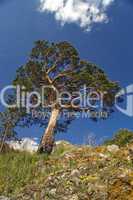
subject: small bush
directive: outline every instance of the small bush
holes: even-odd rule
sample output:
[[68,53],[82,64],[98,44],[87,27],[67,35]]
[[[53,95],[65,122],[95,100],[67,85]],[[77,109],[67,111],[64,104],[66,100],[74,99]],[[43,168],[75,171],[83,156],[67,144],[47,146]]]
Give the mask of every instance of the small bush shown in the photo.
[[104,145],[110,145],[115,144],[121,147],[122,147],[132,142],[133,142],[133,132],[127,129],[120,129],[114,136],[112,139],[108,140],[107,139],[104,143]]

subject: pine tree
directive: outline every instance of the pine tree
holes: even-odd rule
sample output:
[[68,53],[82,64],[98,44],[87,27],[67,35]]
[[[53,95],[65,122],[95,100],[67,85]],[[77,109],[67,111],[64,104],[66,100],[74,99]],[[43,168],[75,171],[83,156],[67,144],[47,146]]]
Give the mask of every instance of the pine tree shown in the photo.
[[[28,60],[24,65],[20,67],[17,71],[16,77],[13,83],[16,85],[24,86],[26,92],[36,91],[41,93],[41,88],[44,86],[50,86],[52,89],[48,89],[44,93],[44,97],[45,101],[49,104],[53,104],[52,107],[45,107],[45,108],[40,105],[32,110],[37,111],[41,111],[50,112],[50,117],[45,117],[45,119],[37,117],[33,117],[30,113],[26,113],[26,109],[20,109],[23,114],[20,118],[19,124],[23,124],[23,126],[27,126],[38,123],[45,128],[39,147],[39,152],[44,152],[51,153],[54,143],[54,134],[58,132],[62,132],[66,130],[71,121],[75,119],[75,115],[73,115],[66,117],[62,114],[64,113],[67,115],[68,112],[80,113],[84,109],[84,111],[95,111],[99,109],[88,106],[81,107],[78,95],[75,91],[80,91],[81,95],[83,92],[83,87],[85,86],[88,92],[93,89],[98,93],[106,91],[106,93],[104,96],[104,102],[102,110],[106,111],[111,114],[113,108],[114,100],[115,95],[119,88],[117,83],[109,80],[103,70],[102,70],[94,64],[85,60],[81,60],[78,51],[69,43],[65,41],[58,43],[51,43],[47,41],[37,41],[34,48],[32,50]],[[62,101],[63,106],[62,107],[58,101],[55,104],[55,88],[60,93],[66,91],[72,95],[69,99],[67,93],[64,93]],[[37,98],[36,95],[33,95],[31,100],[33,104],[37,102]],[[94,92],[92,95],[93,99],[91,103],[94,104],[96,103]],[[96,120],[96,116],[92,119]]]

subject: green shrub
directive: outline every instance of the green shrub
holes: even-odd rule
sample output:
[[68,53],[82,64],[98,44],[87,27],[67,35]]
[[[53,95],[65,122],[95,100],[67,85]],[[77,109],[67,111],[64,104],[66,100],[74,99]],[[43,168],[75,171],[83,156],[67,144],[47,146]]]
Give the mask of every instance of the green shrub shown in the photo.
[[120,129],[113,137],[112,139],[108,140],[107,139],[104,143],[104,145],[110,145],[115,144],[121,147],[126,145],[132,142],[133,142],[133,132],[127,129]]

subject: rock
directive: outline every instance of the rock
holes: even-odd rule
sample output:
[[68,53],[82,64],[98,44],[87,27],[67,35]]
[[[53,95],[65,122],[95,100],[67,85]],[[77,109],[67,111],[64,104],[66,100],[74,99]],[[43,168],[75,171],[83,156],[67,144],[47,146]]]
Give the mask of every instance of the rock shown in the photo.
[[79,200],[78,196],[77,195],[73,195],[73,196],[68,199],[70,200]]
[[75,148],[75,146],[67,141],[61,140],[60,141],[56,141],[55,144],[53,151],[55,151],[60,148],[64,148],[64,150],[69,150]]
[[119,147],[116,145],[108,145],[107,148],[108,151],[112,153],[117,153],[115,152],[119,151]]
[[11,200],[9,198],[2,196],[0,196],[0,200]]
[[74,177],[73,176],[72,181],[75,185],[76,186],[78,187],[80,183],[80,179],[78,177]]
[[57,145],[67,145],[65,146],[70,145],[72,144],[67,141],[61,140],[57,141],[54,143]]
[[80,171],[76,169],[72,171],[71,174],[72,177],[80,177]]
[[73,159],[75,155],[73,154],[75,153],[67,153],[66,152],[65,157],[67,160]]
[[99,153],[99,156],[102,158],[107,159],[109,156],[102,153]]
[[49,193],[53,196],[56,194],[56,188],[52,189],[51,189]]
[[94,186],[92,183],[88,183],[88,193],[91,194],[93,192]]
[[72,182],[75,183],[76,186],[78,186],[80,182],[80,171],[76,169],[72,171],[70,175]]

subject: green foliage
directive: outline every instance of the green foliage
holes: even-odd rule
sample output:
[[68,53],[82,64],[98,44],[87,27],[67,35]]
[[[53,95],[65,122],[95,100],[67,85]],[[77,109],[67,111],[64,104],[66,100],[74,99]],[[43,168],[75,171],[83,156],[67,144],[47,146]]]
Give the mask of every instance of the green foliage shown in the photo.
[[105,145],[110,145],[115,144],[121,147],[126,145],[130,143],[131,142],[133,142],[133,132],[127,129],[120,129],[114,136],[113,138],[104,142]]
[[[102,69],[101,69],[96,65],[88,61],[82,60],[79,55],[78,51],[69,43],[65,41],[57,43],[51,43],[47,41],[37,41],[34,46],[26,63],[18,68],[13,84],[21,86],[24,94],[28,94],[28,92],[37,92],[41,98],[43,94],[44,101],[39,104],[36,108],[30,107],[29,111],[34,111],[46,113],[51,112],[53,108],[57,108],[61,117],[57,120],[56,127],[52,128],[52,133],[49,133],[48,141],[43,142],[43,148],[39,148],[50,152],[52,150],[51,143],[52,139],[50,136],[58,132],[65,132],[70,124],[72,120],[76,119],[76,114],[67,116],[67,112],[71,111],[75,112],[90,111],[106,111],[108,115],[111,114],[113,108],[115,95],[118,91],[119,87],[117,83],[109,79]],[[25,105],[20,108],[10,109],[10,113],[9,115],[11,119],[10,122],[15,121],[10,125],[8,122],[8,117],[4,122],[5,125],[9,124],[9,127],[4,126],[4,134],[12,135],[11,131],[17,126],[26,127],[37,124],[46,128],[48,124],[50,116],[40,118],[40,116],[34,117],[31,112],[27,113],[26,107],[30,105]],[[81,97],[83,100],[83,95],[82,95],[85,85],[87,89],[86,93],[90,94],[93,90],[95,94],[90,95],[89,98],[93,98],[93,104],[97,103],[96,93],[100,95],[101,93],[105,95],[102,98],[98,100],[98,104],[101,100],[103,101],[102,106],[98,106],[96,107],[88,105],[83,102],[81,106]],[[30,99],[30,104],[35,105],[38,103],[38,99],[37,94],[33,93]],[[8,101],[13,104],[15,102],[16,94],[8,94],[7,97]],[[65,93],[63,97],[56,99],[55,88],[58,94]],[[43,86],[48,86],[48,85],[54,89],[48,88],[42,95],[42,90]],[[20,106],[24,104],[24,98],[21,98]],[[99,117],[92,117],[95,121]],[[55,105],[52,108],[48,105]],[[69,94],[71,96],[68,98]]]
[[17,124],[18,118],[19,120],[19,115],[15,112],[13,111],[9,112],[11,111],[7,109],[5,112],[1,113],[0,114],[0,153],[3,152],[8,152],[9,147],[5,143],[5,141],[11,138],[12,138],[16,137],[17,133],[16,134],[15,128]]
[[[96,92],[107,92],[104,96],[104,109],[110,113],[112,107],[114,102],[114,97],[119,88],[118,84],[115,82],[110,80],[104,72],[96,65],[88,61],[81,60],[78,52],[71,44],[65,41],[58,43],[51,43],[47,41],[37,41],[26,63],[18,68],[15,78],[13,82],[15,86],[16,85],[25,86],[25,91],[34,91],[41,92],[41,86],[50,85],[57,89],[59,93],[68,91],[71,95],[73,91],[74,92],[82,91],[85,84],[88,89],[92,88]],[[45,120],[32,118],[32,116],[25,113],[25,118],[19,118],[26,126],[37,123],[42,126],[46,127],[49,119],[45,118]],[[73,95],[69,101],[63,100],[62,104],[67,106],[63,108],[58,104],[58,101],[56,106],[60,108],[60,113],[66,112],[70,110],[77,112],[81,112],[81,108],[76,108],[71,105],[72,99],[77,97]],[[75,117],[70,117],[70,119],[63,117],[57,124],[55,132],[61,132],[66,131],[67,127]],[[44,94],[45,103],[48,105],[55,101],[55,92],[50,89],[47,89]],[[42,108],[42,104],[33,110],[42,111],[48,111],[48,108],[46,109]],[[33,94],[33,96],[30,103],[36,103],[36,98]],[[91,108],[87,107],[86,110]],[[78,100],[76,104],[79,104]]]

